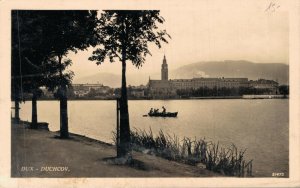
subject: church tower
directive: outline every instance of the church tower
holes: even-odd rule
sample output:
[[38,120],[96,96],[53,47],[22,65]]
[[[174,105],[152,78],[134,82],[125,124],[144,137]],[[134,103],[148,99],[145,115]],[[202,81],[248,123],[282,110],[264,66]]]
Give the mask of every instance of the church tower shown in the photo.
[[168,66],[165,55],[164,56],[164,57],[161,70],[161,80],[168,80]]

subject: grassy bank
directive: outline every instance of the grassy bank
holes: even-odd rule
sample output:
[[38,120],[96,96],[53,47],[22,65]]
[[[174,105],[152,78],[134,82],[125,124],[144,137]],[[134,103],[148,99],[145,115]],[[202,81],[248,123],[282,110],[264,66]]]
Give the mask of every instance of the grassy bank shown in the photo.
[[[115,164],[116,147],[97,140],[80,135],[70,133],[70,139],[58,139],[58,132],[47,131],[44,129],[29,129],[30,122],[21,121],[18,123],[12,121],[11,132],[11,177],[33,177],[38,178],[42,177],[47,178],[67,178],[102,177],[189,177],[219,177],[223,175],[202,168],[164,159],[165,158],[145,154],[141,152],[133,152],[134,158],[130,164]],[[65,168],[65,171],[55,171],[48,168]],[[28,170],[23,169],[28,166]]]
[[[131,131],[131,138],[132,146],[133,150],[144,152],[149,154],[153,154],[164,158],[170,160],[179,162],[187,164],[194,166],[198,166],[200,165],[205,166],[206,169],[226,175],[230,176],[245,177],[252,177],[252,160],[246,162],[244,154],[245,154],[246,150],[239,150],[233,143],[231,146],[225,147],[221,146],[218,141],[218,143],[211,142],[204,139],[192,139],[185,137],[181,140],[175,135],[172,136],[160,130],[157,136],[154,136],[151,129],[149,131],[134,129],[136,130]],[[115,137],[114,133],[114,140],[116,140]]]

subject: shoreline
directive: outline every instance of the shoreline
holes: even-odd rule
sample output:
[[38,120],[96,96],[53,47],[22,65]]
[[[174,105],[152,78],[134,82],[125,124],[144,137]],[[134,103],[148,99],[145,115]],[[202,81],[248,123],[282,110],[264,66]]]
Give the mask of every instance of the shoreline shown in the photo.
[[[210,100],[214,99],[218,100],[225,99],[230,99],[234,100],[234,99],[253,100],[260,100],[267,99],[265,100],[274,99],[289,99],[289,97],[263,97],[255,96],[251,95],[253,96],[249,98],[243,98],[243,96],[225,97],[199,97],[181,98],[176,98],[156,99],[128,99],[128,101],[137,101],[141,100],[148,101],[165,100],[169,101],[170,100]],[[68,101],[114,101],[117,99],[108,99],[90,98],[68,98]],[[56,98],[50,99],[40,98],[36,100],[39,101],[59,101],[59,99],[54,99]],[[31,99],[26,99],[23,101],[31,101]],[[11,99],[11,103],[15,101]]]
[[12,122],[12,133],[11,137],[12,143],[11,177],[16,177],[222,177],[224,175],[210,171],[200,166],[193,166],[165,159],[154,155],[146,154],[142,152],[132,151],[134,162],[129,165],[120,165],[114,164],[110,161],[116,156],[116,150],[114,145],[79,134],[70,133],[70,139],[61,139],[57,138],[58,132],[49,131],[41,129],[29,129],[25,127],[31,122],[21,121],[19,125]]

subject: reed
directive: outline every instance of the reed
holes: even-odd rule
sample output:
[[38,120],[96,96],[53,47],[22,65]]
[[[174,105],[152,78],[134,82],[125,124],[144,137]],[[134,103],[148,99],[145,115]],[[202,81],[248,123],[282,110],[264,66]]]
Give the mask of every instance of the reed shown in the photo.
[[[219,142],[215,143],[210,141],[206,141],[205,138],[201,139],[192,138],[185,137],[181,140],[174,134],[172,136],[160,130],[156,137],[154,136],[151,129],[147,132],[144,130],[139,129],[135,129],[131,131],[131,141],[133,150],[140,151],[156,155],[167,159],[184,163],[191,165],[196,165],[201,164],[205,165],[206,169],[226,175],[230,176],[247,177],[252,176],[252,160],[246,162],[244,154],[245,154],[246,150],[239,150],[233,143],[231,146],[227,147],[220,146]],[[116,142],[116,135],[117,134],[113,133],[113,138]]]

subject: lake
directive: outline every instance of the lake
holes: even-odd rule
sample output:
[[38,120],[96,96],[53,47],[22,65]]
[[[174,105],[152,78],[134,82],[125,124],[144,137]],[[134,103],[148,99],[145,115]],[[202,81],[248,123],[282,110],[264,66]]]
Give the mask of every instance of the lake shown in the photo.
[[[222,146],[230,146],[232,142],[240,149],[248,148],[245,154],[247,159],[253,159],[253,175],[257,177],[271,177],[273,172],[284,173],[287,178],[289,174],[289,100],[282,99],[249,100],[239,99],[210,99],[205,100],[133,100],[129,101],[130,124],[131,128],[136,128],[149,131],[150,127],[155,135],[160,129],[172,135],[174,134],[181,138],[185,137],[196,138],[204,138],[215,142],[219,141]],[[89,101],[68,101],[69,131],[107,142],[112,143],[112,131],[115,131],[116,125],[116,101],[97,100]],[[59,130],[59,101],[38,101],[38,120],[41,122],[48,122],[51,131],[55,131]],[[160,108],[164,105],[168,111],[178,111],[178,118],[142,117],[148,112],[150,108]],[[22,120],[31,120],[31,102],[21,103],[20,116]]]

